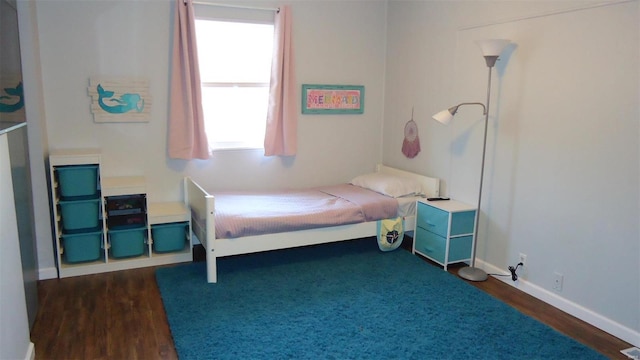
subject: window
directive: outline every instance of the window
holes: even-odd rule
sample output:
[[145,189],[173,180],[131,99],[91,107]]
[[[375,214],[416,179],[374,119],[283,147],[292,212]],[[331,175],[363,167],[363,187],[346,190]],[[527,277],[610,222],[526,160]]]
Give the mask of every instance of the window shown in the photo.
[[196,19],[196,31],[202,90],[202,96],[205,126],[210,148],[214,150],[246,148],[263,148],[268,104],[274,28],[273,24],[202,19]]

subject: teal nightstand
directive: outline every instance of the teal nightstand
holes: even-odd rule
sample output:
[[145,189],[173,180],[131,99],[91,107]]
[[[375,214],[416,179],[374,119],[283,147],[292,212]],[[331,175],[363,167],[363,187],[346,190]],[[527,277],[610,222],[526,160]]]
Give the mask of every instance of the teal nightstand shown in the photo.
[[415,233],[412,251],[425,257],[443,266],[446,272],[448,264],[463,262],[469,262],[472,254],[476,207],[468,204],[453,200],[438,201],[418,200]]

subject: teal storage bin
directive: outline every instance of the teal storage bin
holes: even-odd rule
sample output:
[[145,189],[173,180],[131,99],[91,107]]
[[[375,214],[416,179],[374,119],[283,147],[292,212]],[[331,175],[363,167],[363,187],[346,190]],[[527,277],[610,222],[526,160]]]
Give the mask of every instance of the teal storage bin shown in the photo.
[[100,210],[100,198],[90,198],[88,199],[83,199],[70,201],[64,200],[59,201],[62,224],[65,231],[87,230],[99,227],[100,223],[99,208]]
[[177,223],[172,223],[152,225],[151,229],[153,242],[153,247],[154,251],[159,253],[180,251],[184,249],[188,228],[188,222],[181,222]]
[[68,263],[75,263],[93,261],[98,260],[102,254],[101,248],[102,240],[102,229],[90,232],[83,232],[64,234],[62,235],[63,255],[64,260]]
[[122,258],[139,256],[144,253],[145,241],[147,231],[146,227],[139,227],[127,229],[109,230],[108,235],[109,239],[111,256],[115,258]]
[[90,196],[95,196],[98,192],[98,165],[71,165],[67,166],[57,166],[55,169],[58,175],[60,194],[63,197]]

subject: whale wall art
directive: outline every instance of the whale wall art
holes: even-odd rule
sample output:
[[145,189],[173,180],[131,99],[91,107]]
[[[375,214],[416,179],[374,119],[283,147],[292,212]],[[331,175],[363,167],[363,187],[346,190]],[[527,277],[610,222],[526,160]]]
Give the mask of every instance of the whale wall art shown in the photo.
[[150,111],[152,106],[152,102],[149,92],[149,81],[144,79],[117,79],[91,78],[89,82],[88,92],[91,97],[91,111],[93,114],[95,122],[148,122],[150,118]]

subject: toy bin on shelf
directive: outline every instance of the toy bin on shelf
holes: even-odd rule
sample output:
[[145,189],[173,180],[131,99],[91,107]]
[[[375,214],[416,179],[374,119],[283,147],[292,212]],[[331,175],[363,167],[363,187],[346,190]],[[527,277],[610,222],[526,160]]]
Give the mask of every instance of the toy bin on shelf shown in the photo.
[[153,242],[153,247],[154,251],[159,253],[180,251],[184,249],[185,243],[185,239],[187,238],[188,222],[181,222],[177,223],[172,223],[152,225],[151,229]]
[[81,232],[62,234],[64,260],[69,263],[78,263],[98,260],[101,256],[102,230],[100,229],[90,232]]
[[99,214],[100,210],[100,199],[95,197],[91,198],[84,197],[80,199],[76,198],[73,200],[60,200],[59,203],[61,211],[60,212],[62,220],[63,228],[66,231],[94,229],[100,226],[100,218]]
[[108,216],[107,221],[108,227],[119,230],[122,229],[137,228],[146,226],[146,214],[141,213],[139,214],[135,214],[120,216]]
[[98,191],[98,165],[70,165],[66,166],[59,166],[55,167],[58,177],[60,191],[60,195],[64,198],[68,197],[85,196],[95,196]]
[[122,258],[139,256],[144,254],[145,240],[147,229],[144,227],[137,227],[133,228],[128,228],[112,230],[107,231],[109,239],[111,256],[115,258]]

